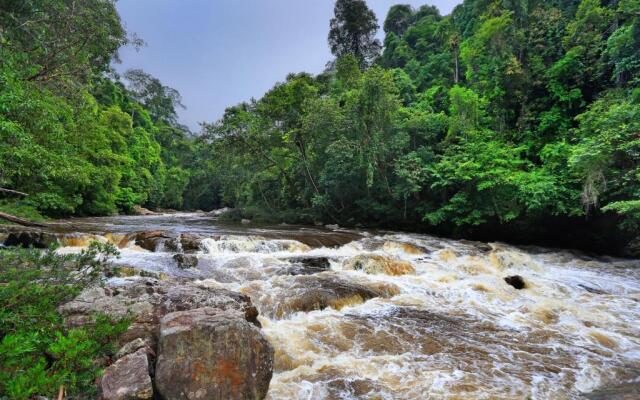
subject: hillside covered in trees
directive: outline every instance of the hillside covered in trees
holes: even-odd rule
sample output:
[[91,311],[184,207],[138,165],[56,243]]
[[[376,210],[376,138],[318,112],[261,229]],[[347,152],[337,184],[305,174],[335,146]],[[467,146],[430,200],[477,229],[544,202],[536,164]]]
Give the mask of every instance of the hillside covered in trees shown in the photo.
[[141,70],[130,70],[121,78],[109,67],[121,45],[141,45],[140,40],[124,31],[113,1],[101,0],[70,1],[60,0],[0,1],[0,187],[15,189],[31,195],[17,204],[8,196],[0,208],[33,215],[38,212],[51,217],[74,215],[103,215],[130,211],[134,205],[144,204],[153,207],[188,207],[183,195],[190,181],[189,164],[193,146],[188,131],[177,123],[176,108],[181,106],[179,94]]
[[202,132],[194,136],[177,123],[180,94],[141,71],[131,71],[119,78],[109,66],[121,45],[138,43],[123,30],[112,0],[34,0],[26,2],[1,2],[0,12],[0,186],[29,193],[27,199],[6,198],[0,207],[15,213],[37,211],[47,216],[100,215],[129,211],[136,205],[185,209],[242,208],[246,217],[292,222],[319,222],[417,230],[452,235],[533,242],[545,239],[557,245],[579,245],[602,251],[620,251],[640,224],[640,5],[639,0],[499,0],[467,0],[446,17],[429,5],[414,9],[403,4],[392,7],[382,24],[385,33],[384,44],[375,39],[379,24],[363,0],[337,0],[327,41],[335,57],[322,74],[293,73],[259,99],[230,107],[221,120],[203,125]]

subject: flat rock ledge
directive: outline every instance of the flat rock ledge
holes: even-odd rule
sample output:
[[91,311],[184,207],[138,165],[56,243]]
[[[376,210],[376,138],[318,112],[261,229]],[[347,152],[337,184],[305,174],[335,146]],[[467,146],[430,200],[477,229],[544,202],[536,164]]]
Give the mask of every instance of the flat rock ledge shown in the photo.
[[72,301],[62,306],[60,310],[69,326],[78,326],[91,323],[95,314],[100,313],[117,318],[131,318],[132,324],[119,340],[121,347],[113,358],[115,362],[106,368],[100,383],[103,400],[192,399],[220,400],[225,399],[262,399],[266,396],[273,371],[274,350],[262,333],[257,319],[258,313],[248,296],[220,288],[206,288],[187,281],[162,281],[150,278],[137,278],[116,286],[87,288]]

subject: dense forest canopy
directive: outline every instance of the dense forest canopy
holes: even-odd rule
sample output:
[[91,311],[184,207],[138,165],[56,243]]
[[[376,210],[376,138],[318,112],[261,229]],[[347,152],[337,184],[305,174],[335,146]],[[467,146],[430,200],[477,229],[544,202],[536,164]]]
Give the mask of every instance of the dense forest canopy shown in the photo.
[[134,205],[191,209],[211,209],[223,206],[242,207],[246,215],[291,221],[375,225],[453,234],[517,238],[568,235],[611,249],[640,223],[640,0],[466,0],[445,17],[433,6],[393,5],[382,24],[385,34],[383,45],[374,37],[380,25],[363,0],[337,0],[334,18],[328,22],[328,44],[336,57],[322,74],[293,73],[259,99],[230,107],[219,121],[205,124],[197,136],[178,124],[176,111],[182,106],[179,93],[138,69],[118,77],[109,66],[121,46],[139,42],[124,31],[112,0],[32,0],[0,2],[0,186],[32,194],[19,202],[8,197],[1,207],[17,210],[31,208],[49,216],[127,213]]

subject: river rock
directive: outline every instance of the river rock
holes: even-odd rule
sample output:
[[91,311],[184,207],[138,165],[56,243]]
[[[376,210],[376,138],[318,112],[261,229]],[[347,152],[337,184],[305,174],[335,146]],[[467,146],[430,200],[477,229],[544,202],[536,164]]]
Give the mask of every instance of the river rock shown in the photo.
[[281,276],[271,279],[268,287],[263,287],[258,283],[245,287],[244,291],[259,299],[262,311],[272,317],[281,318],[296,312],[307,312],[324,309],[330,307],[338,310],[346,306],[362,303],[372,298],[381,297],[387,298],[397,294],[401,291],[397,286],[389,283],[381,282],[346,280],[341,278],[333,272],[325,272],[312,275]]
[[504,278],[505,282],[516,289],[519,290],[526,288],[526,283],[522,277],[518,275],[513,275],[515,276],[509,276]]
[[404,261],[373,254],[357,255],[346,261],[343,265],[344,269],[349,270],[355,270],[362,271],[369,274],[383,274],[396,276],[415,273],[415,269],[411,263]]
[[321,272],[326,271],[330,269],[330,263],[328,257],[294,257],[287,259],[293,265],[286,269],[285,273],[289,275],[310,275]]
[[143,207],[137,205],[132,208],[132,214],[135,215],[142,216],[157,215],[159,214],[155,212]]
[[258,328],[247,322],[242,313],[235,310],[222,310],[208,307],[181,312],[170,313],[162,319],[160,328],[159,349],[155,379],[156,387],[161,397],[168,400],[187,399],[227,400],[262,399],[266,396],[273,371],[274,350]]
[[251,224],[251,220],[249,219],[241,219],[241,223],[244,225]]
[[166,231],[147,231],[135,233],[129,236],[129,239],[135,241],[135,244],[146,250],[154,252],[161,248],[161,245],[166,242],[172,238]]
[[57,243],[57,238],[54,234],[46,232],[34,230],[28,230],[26,231],[21,231],[9,232],[6,237],[3,244],[6,246],[11,246],[28,248],[30,247],[44,249],[50,247],[52,244]]
[[177,263],[179,268],[182,269],[186,269],[195,268],[198,264],[198,259],[196,256],[192,255],[178,254],[174,254],[173,258]]
[[190,282],[162,281],[150,278],[138,278],[120,286],[92,287],[84,290],[75,299],[59,308],[69,326],[78,326],[90,323],[96,313],[105,314],[114,318],[131,317],[133,320],[127,332],[122,337],[120,342],[124,343],[139,338],[155,343],[157,336],[157,329],[160,319],[168,313],[204,307],[213,307],[225,310],[235,310],[241,312],[246,320],[259,326],[257,309],[253,306],[249,297],[245,295],[224,289],[200,287]]
[[428,252],[426,249],[416,245],[409,243],[405,242],[393,241],[387,241],[383,243],[382,247],[385,251],[390,252],[403,252],[407,254],[414,255],[422,255]]
[[584,398],[590,400],[635,400],[640,399],[640,385],[639,381],[634,383],[626,383],[615,386],[599,389],[593,392],[584,395]]
[[152,382],[149,373],[149,363],[145,349],[141,349],[136,352],[123,357],[107,368],[105,370],[100,384],[103,400],[145,400],[153,398],[153,391]]
[[195,252],[200,250],[200,246],[202,238],[200,236],[193,234],[184,233],[180,235],[180,240],[181,246],[184,252]]

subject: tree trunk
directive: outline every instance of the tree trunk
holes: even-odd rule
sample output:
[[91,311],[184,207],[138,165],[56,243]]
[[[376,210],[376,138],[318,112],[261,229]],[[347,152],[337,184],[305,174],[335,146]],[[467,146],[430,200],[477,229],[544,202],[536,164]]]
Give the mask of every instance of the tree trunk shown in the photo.
[[6,193],[14,195],[23,196],[28,196],[28,194],[26,193],[14,190],[3,188],[0,187],[0,192]]
[[0,213],[0,219],[2,219],[21,225],[29,227],[47,227],[48,225],[31,221],[21,218],[8,214],[1,212]]

